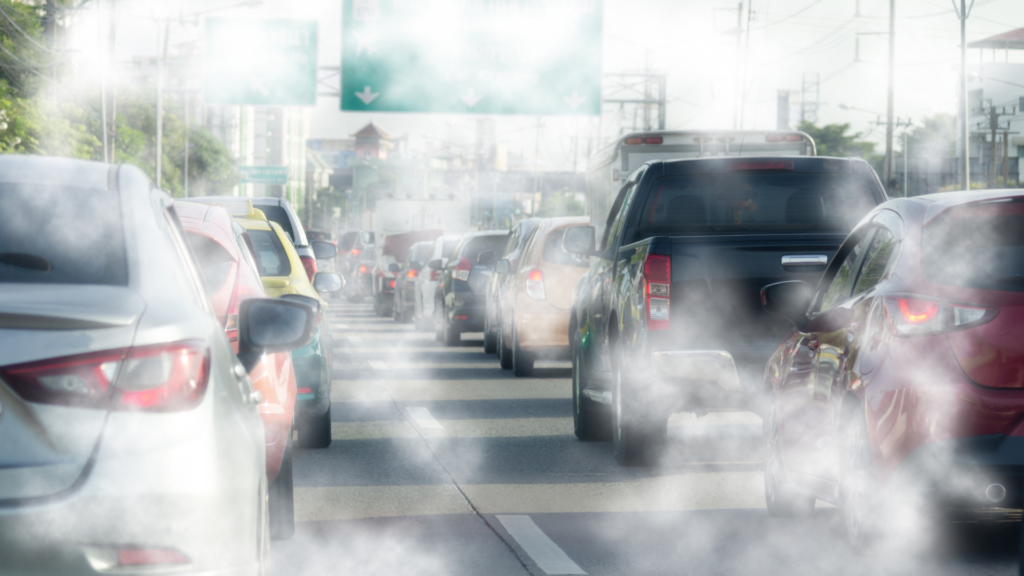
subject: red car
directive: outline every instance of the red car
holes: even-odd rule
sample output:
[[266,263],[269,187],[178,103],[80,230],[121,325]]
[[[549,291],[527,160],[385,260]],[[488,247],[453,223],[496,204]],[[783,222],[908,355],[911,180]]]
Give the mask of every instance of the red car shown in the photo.
[[849,538],[859,548],[879,536],[894,503],[911,502],[949,509],[1021,508],[1021,475],[1024,470],[1024,193],[1016,190],[946,193],[890,201],[873,210],[853,231],[829,265],[816,291],[799,281],[767,285],[760,294],[765,309],[792,319],[796,329],[767,363],[764,384],[768,398],[763,426],[767,450],[765,489],[768,511],[774,516],[810,513],[817,498],[843,507]]
[[[214,312],[221,321],[236,352],[238,339],[237,313],[241,302],[250,298],[267,298],[245,230],[221,207],[208,204],[177,201],[174,206],[190,244]],[[257,408],[265,428],[267,477],[270,483],[269,500],[271,535],[275,540],[288,539],[294,531],[291,441],[297,386],[290,352],[264,354],[249,374],[254,389],[263,396]]]

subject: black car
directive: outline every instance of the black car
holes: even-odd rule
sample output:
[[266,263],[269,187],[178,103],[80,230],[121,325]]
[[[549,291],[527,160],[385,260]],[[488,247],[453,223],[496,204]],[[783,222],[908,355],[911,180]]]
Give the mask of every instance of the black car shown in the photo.
[[[499,253],[507,240],[508,231],[488,231],[465,234],[460,240],[443,269],[443,273],[435,294],[435,313],[437,317],[436,339],[451,347],[460,341],[462,332],[481,332],[484,328],[485,294],[486,287]],[[442,260],[436,259],[428,263],[429,269],[438,270],[442,268]]]

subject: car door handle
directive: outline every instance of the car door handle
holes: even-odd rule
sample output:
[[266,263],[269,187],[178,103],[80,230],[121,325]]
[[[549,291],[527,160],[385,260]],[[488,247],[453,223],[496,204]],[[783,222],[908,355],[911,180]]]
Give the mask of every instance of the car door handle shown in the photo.
[[781,263],[784,267],[793,266],[823,266],[828,264],[828,255],[783,255],[781,258]]

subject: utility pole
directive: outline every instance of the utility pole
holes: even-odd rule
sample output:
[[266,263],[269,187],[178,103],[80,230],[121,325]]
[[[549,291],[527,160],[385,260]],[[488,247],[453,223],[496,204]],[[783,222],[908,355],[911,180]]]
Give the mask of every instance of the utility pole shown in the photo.
[[156,175],[156,184],[157,188],[161,188],[162,172],[162,150],[163,128],[163,113],[164,69],[168,48],[170,20],[166,20],[164,25],[162,46],[158,47],[159,53],[158,59],[156,117],[156,159],[155,163]]
[[[970,189],[970,152],[969,119],[967,89],[967,77],[966,22],[975,1],[971,0],[970,9],[966,4],[966,0],[960,0],[959,10],[957,10],[957,16],[960,20],[961,52],[961,67],[959,93],[958,97],[960,122],[958,129],[960,133],[962,148],[962,157],[959,162],[961,172],[960,183],[962,189],[966,191]],[[954,0],[954,10],[957,6]]]
[[[108,52],[108,63],[113,66],[116,61],[116,14],[117,0],[110,0],[109,16],[110,20],[108,34],[109,47]],[[111,103],[110,146],[110,154],[108,162],[112,163],[116,163],[116,147],[117,137],[116,114],[117,93],[116,92],[116,77],[115,84],[111,88]]]
[[1009,187],[1009,159],[1008,155],[1009,147],[1009,131],[1004,131],[1003,136],[1003,152],[1002,152],[1003,168],[1002,173],[1003,177],[1003,187]]
[[741,78],[741,96],[739,122],[739,128],[743,130],[745,117],[746,84],[747,72],[749,68],[749,58],[750,38],[751,22],[753,13],[752,8],[753,0],[748,3],[747,10],[747,25],[745,33],[743,63],[743,68]]
[[104,49],[102,29],[103,25],[103,4],[102,0],[97,0],[96,5],[97,46],[98,50],[101,111],[102,145],[103,161],[105,163],[109,162],[107,112],[106,89],[106,73],[107,61]]
[[1004,141],[1004,174],[1008,177],[1008,163],[1005,157],[1008,152],[1008,136],[1017,132],[1010,132],[1009,121],[1005,127],[1000,126],[1000,118],[1004,116],[1015,116],[1018,112],[1017,106],[997,108],[989,99],[990,105],[987,109],[983,106],[974,111],[988,116],[988,122],[979,122],[977,126],[979,130],[975,133],[983,136],[989,136],[989,164],[987,170],[987,188],[996,188],[997,164],[997,158],[996,154],[998,133],[1003,131]]
[[[885,125],[888,130],[893,132],[899,128],[908,129],[912,124],[912,120],[908,118],[906,121],[899,118],[894,119],[890,116],[884,123],[880,118],[871,124],[878,126]],[[908,183],[907,174],[909,170],[907,150],[908,144],[906,131],[904,131],[904,158],[905,162],[904,171],[903,194],[906,195],[906,187]],[[890,180],[894,179],[894,169],[892,157],[892,150],[890,149],[887,159],[889,177],[882,183],[888,192],[891,192],[890,187]]]
[[892,177],[893,169],[894,101],[894,75],[895,21],[895,0],[890,0],[889,32],[888,84],[887,107],[886,142],[885,160],[883,167],[883,181],[887,187]]
[[736,34],[737,38],[736,45],[736,72],[734,102],[734,108],[733,129],[737,129],[739,124],[740,112],[740,102],[742,87],[741,88],[742,62],[741,50],[742,42],[742,32],[743,2],[741,1],[738,6],[737,23]]

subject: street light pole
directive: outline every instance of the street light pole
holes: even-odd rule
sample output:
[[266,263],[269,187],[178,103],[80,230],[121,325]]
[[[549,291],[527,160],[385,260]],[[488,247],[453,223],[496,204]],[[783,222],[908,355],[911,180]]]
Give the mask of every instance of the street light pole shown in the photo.
[[894,59],[895,37],[895,0],[890,0],[889,31],[889,57],[888,80],[887,113],[886,136],[886,149],[883,170],[883,184],[887,187],[892,177],[893,169],[894,97]]
[[[960,21],[961,51],[961,68],[959,92],[959,106],[960,124],[959,128],[962,146],[962,158],[960,162],[961,172],[960,185],[964,191],[970,190],[969,110],[968,112],[967,79],[966,22],[969,15],[969,10],[966,4],[966,0],[960,0],[960,6],[957,15]],[[975,1],[971,0],[971,9]],[[957,5],[954,0],[954,9]]]

